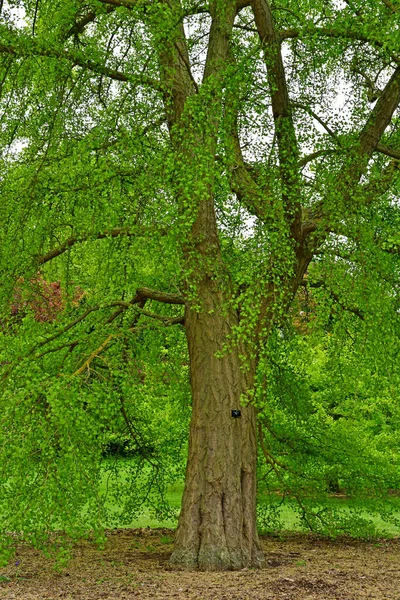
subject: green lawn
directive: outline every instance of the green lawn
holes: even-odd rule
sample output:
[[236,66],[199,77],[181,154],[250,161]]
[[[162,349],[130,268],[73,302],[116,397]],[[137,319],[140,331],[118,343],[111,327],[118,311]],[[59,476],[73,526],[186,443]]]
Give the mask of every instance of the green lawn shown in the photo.
[[[376,529],[376,534],[383,536],[400,536],[400,526],[385,521],[377,511],[378,507],[375,500],[361,501],[343,497],[332,497],[321,503],[308,505],[315,512],[321,510],[328,512],[335,512],[335,518],[344,519],[360,520],[357,535],[363,537],[372,534],[372,529],[362,524],[361,519],[368,519]],[[266,527],[260,519],[261,531],[305,531],[295,506],[290,502],[282,503],[280,498],[274,494],[270,495],[264,495],[259,496],[259,508],[264,509],[273,517]],[[139,513],[126,521],[118,522],[118,517],[106,524],[107,527],[116,527],[139,528],[145,527],[158,528],[175,528],[177,524],[177,518],[158,519],[150,507],[144,507]],[[179,510],[183,489],[183,483],[177,483],[167,489],[166,496],[169,505],[177,511]],[[118,512],[118,501],[112,497],[112,484],[102,481],[101,490],[103,494],[108,490],[106,505],[109,510],[114,513]],[[396,511],[395,515],[400,522],[400,498],[391,497],[390,502],[395,503]],[[125,477],[122,472],[121,477]]]
[[[378,501],[372,499],[368,500],[362,500],[345,497],[338,497],[332,496],[321,502],[308,501],[308,508],[316,513],[320,511],[334,516],[335,520],[346,520],[354,522],[354,535],[358,537],[367,537],[372,536],[391,537],[400,535],[400,498],[390,497],[384,509],[389,510],[389,506],[394,506],[395,512],[391,515],[399,522],[395,523],[386,521],[381,514]],[[259,508],[268,508],[270,513],[275,514],[277,524],[276,531],[306,531],[306,527],[300,519],[299,513],[294,502],[281,503],[281,499],[271,496],[259,497]],[[272,531],[273,527],[265,527],[266,531]]]

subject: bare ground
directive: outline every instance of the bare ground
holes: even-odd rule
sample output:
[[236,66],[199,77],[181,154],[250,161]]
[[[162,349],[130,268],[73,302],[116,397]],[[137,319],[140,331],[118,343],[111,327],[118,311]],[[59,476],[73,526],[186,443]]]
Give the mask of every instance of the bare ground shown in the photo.
[[7,567],[0,569],[0,599],[37,600],[118,600],[123,599],[162,600],[254,600],[263,599],[286,600],[358,600],[366,598],[400,600],[400,539],[371,543],[343,540],[333,542],[307,535],[290,535],[284,540],[274,537],[263,537],[262,542],[267,560],[265,568],[259,571],[243,570],[238,572],[208,573],[171,570],[167,561],[172,549],[173,532],[169,530],[117,530],[108,532],[105,550],[98,550],[86,542],[75,546],[72,561],[58,573],[53,570],[51,561],[45,559],[41,553],[25,546],[20,546],[15,560]]

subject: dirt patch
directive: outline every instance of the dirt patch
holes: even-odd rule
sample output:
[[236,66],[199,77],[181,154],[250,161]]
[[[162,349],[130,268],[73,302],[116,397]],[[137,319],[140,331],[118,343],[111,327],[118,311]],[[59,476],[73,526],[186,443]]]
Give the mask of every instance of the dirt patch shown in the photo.
[[400,600],[400,540],[366,543],[351,541],[330,542],[312,536],[290,535],[284,540],[271,537],[262,538],[262,542],[266,557],[266,567],[259,571],[247,570],[224,573],[182,572],[171,570],[168,561],[172,548],[173,532],[169,530],[117,530],[108,532],[106,547],[100,551],[87,542],[76,545],[71,563],[60,572],[55,572],[50,561],[34,549],[21,546],[13,563],[0,571],[0,598],[10,600],[118,600],[122,599],[161,600],[256,600],[260,599],[287,600],[358,600],[366,598],[377,600],[385,599]]

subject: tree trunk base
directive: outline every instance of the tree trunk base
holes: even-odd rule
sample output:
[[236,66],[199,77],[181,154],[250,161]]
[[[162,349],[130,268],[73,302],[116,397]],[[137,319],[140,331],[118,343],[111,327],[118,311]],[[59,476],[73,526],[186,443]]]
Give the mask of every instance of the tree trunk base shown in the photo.
[[198,552],[194,551],[180,550],[175,550],[172,554],[170,560],[170,564],[175,568],[179,570],[221,571],[229,571],[240,570],[245,568],[252,569],[258,569],[263,567],[265,563],[265,559],[263,553],[259,548],[255,548],[251,557],[245,556],[241,552],[233,553],[222,547],[223,548],[214,548],[202,549]]

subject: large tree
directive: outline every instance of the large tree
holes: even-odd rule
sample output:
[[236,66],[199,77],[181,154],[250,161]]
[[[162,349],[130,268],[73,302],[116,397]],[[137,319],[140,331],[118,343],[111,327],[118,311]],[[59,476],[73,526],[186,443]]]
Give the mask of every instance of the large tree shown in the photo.
[[[2,95],[2,264],[5,336],[15,336],[19,325],[7,324],[16,286],[28,286],[38,271],[58,273],[64,264],[66,295],[65,323],[37,323],[34,318],[19,327],[30,327],[32,345],[21,344],[5,359],[3,384],[19,390],[20,365],[60,355],[56,375],[68,379],[48,396],[79,393],[80,380],[87,384],[95,360],[117,347],[121,362],[134,361],[129,346],[150,320],[184,327],[188,349],[192,407],[185,487],[172,563],[204,569],[234,569],[259,566],[263,561],[256,528],[256,409],[262,398],[271,335],[283,328],[298,289],[306,285],[314,262],[318,276],[329,280],[328,272],[345,253],[356,252],[345,276],[371,274],[371,282],[382,281],[385,303],[393,301],[393,286],[383,254],[398,252],[394,237],[400,144],[397,110],[400,101],[399,6],[397,1],[323,1],[213,0],[208,3],[174,0],[102,0],[58,2],[41,1],[4,4],[0,43]],[[38,376],[28,393],[43,395],[44,375]],[[74,302],[77,284],[90,298]],[[43,326],[57,329],[34,343]],[[347,301],[338,299],[345,285],[331,294],[344,309]],[[368,294],[355,296],[368,311]],[[391,211],[392,221],[385,225],[384,211]],[[113,391],[119,386],[114,366]],[[380,295],[371,283],[369,295]],[[89,327],[94,314],[100,319]],[[101,393],[101,377],[95,392]]]

